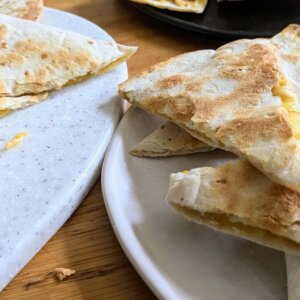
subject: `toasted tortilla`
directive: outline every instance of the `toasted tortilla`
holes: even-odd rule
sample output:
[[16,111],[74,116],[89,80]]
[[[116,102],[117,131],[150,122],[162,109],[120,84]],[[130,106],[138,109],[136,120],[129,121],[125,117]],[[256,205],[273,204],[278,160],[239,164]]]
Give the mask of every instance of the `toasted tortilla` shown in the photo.
[[16,97],[0,97],[0,115],[1,117],[1,112],[11,112],[15,110],[21,109],[36,104],[40,102],[48,97],[48,93],[46,92],[44,93],[33,95],[27,95]]
[[135,2],[143,4],[147,4],[154,7],[162,9],[166,9],[181,12],[201,13],[204,11],[207,4],[207,0],[132,0],[130,1]]
[[263,245],[294,254],[300,254],[300,194],[287,188],[272,182],[259,171],[246,161],[236,160],[217,168],[207,167],[171,174],[169,190],[166,199],[176,211],[191,220],[219,231],[241,237]]
[[69,31],[62,30],[52,27],[39,24],[29,21],[0,15],[0,35],[1,39],[0,48],[0,96],[10,97],[31,94],[39,94],[48,91],[59,89],[66,85],[72,84],[105,72],[123,61],[135,52],[136,48],[118,45],[112,42],[97,40]]
[[0,0],[0,14],[8,15],[11,16],[30,20],[35,21],[41,16],[43,5],[43,0]]
[[132,78],[120,85],[119,90],[120,95],[134,105],[176,123],[198,139],[214,147],[230,151],[243,158],[248,160],[270,178],[278,183],[300,192],[300,117],[298,100],[300,96],[300,54],[298,50],[300,46],[300,25],[291,25],[271,39],[240,40],[227,44],[216,50],[202,50],[180,55],[165,62],[156,65],[139,75]]
[[300,257],[298,256],[286,254],[285,257],[286,261],[287,277],[288,297],[289,300],[299,300],[300,298],[300,284],[299,286],[300,278]]
[[177,125],[171,122],[167,122],[158,128],[148,136],[139,143],[132,148],[130,152],[133,156],[153,157],[157,157],[179,155],[196,153],[201,152],[206,152],[214,150],[213,148],[195,138],[188,133]]

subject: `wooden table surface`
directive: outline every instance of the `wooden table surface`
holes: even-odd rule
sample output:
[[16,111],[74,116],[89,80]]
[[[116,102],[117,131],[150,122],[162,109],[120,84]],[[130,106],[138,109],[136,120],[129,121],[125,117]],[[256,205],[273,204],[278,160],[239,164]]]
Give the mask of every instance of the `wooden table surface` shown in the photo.
[[[85,200],[69,220],[5,289],[0,295],[0,300],[34,299],[155,299],[155,297],[133,268],[123,252],[115,236],[109,221],[103,200],[99,179]],[[122,0],[45,0],[45,5],[79,15],[99,25],[115,38],[120,43],[139,46],[139,50],[128,62],[129,76],[138,73],[146,67],[180,53],[205,48],[214,48],[225,42],[222,40],[184,31],[142,15],[129,6]],[[57,267],[71,268],[76,270],[76,274],[61,282],[54,277],[52,271]]]

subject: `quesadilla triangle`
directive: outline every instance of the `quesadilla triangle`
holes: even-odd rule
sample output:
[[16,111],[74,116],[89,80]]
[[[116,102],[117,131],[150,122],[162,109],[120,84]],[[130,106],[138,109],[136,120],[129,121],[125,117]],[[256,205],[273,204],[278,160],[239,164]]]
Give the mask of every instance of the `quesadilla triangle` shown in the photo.
[[136,51],[136,47],[128,47],[120,45],[110,41],[105,41],[97,40],[69,31],[67,31],[29,21],[2,15],[0,15],[0,96],[5,97],[12,97],[37,94],[60,89],[64,86],[72,84],[86,79],[90,77],[99,75],[113,68],[126,59]]
[[135,2],[143,4],[147,4],[154,7],[162,9],[166,9],[181,12],[202,13],[205,9],[207,4],[207,0],[132,0],[130,1]]
[[298,256],[286,254],[285,257],[286,263],[287,277],[288,297],[289,300],[299,300],[300,298],[300,284],[299,286],[300,278],[300,257]]
[[208,167],[199,168],[172,174],[170,178],[170,185],[166,199],[174,209],[188,219],[216,230],[244,238],[259,244],[294,254],[300,254],[300,194],[287,188],[270,181],[267,177],[247,162],[243,160],[234,160],[218,168]]
[[165,62],[156,65],[139,75],[130,79],[118,87],[120,95],[134,105],[176,123],[197,138],[213,147],[230,151],[241,157],[246,159],[268,176],[273,181],[300,192],[300,116],[299,112],[300,82],[300,54],[298,50],[300,46],[300,25],[291,25],[271,39],[237,40],[215,50],[202,50],[177,56]]
[[0,14],[3,14],[19,18],[21,18],[35,21],[39,18],[42,12],[43,4],[43,0],[0,0]]
[[208,152],[214,150],[213,148],[195,138],[188,133],[177,125],[171,122],[167,122],[158,128],[152,133],[131,149],[130,154],[135,156],[152,157],[172,156],[175,155],[189,154],[201,152]]

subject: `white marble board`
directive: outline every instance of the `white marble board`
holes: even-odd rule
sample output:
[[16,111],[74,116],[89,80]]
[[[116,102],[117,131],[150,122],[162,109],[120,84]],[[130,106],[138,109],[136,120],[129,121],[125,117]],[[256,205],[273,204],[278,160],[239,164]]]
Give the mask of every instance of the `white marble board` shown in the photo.
[[[25,130],[28,134],[23,143],[15,148],[0,153],[0,193],[1,197],[0,216],[0,290],[4,288],[8,283],[57,231],[73,212],[87,193],[99,174],[102,160],[107,146],[120,117],[122,110],[121,103],[117,96],[117,84],[127,78],[127,66],[123,64],[115,70],[96,78],[63,89],[50,95],[49,99],[39,104],[12,114],[0,120],[0,147],[18,132]],[[45,7],[41,23],[77,32],[95,38],[111,40],[110,36],[99,27],[86,20],[71,14],[51,9]]]

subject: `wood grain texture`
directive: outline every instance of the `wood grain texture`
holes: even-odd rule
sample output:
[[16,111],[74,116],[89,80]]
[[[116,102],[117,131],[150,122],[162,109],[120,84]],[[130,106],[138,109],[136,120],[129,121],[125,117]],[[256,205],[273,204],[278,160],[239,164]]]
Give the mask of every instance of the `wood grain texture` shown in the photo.
[[[156,299],[140,278],[131,265],[119,246],[107,216],[100,187],[100,179],[79,208],[70,219],[6,288],[0,295],[0,300],[33,299],[133,299]],[[92,21],[106,30],[120,43],[139,46],[139,50],[129,62],[129,74],[133,75],[150,65],[180,53],[205,48],[214,48],[225,42],[223,41],[180,30],[140,14],[134,10],[121,0],[45,0],[45,5],[74,13]],[[58,267],[71,268],[76,270],[76,274],[61,282],[56,279],[53,270]]]

